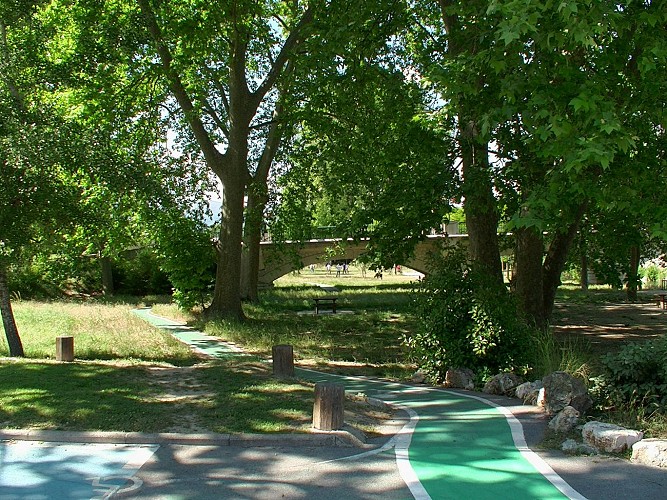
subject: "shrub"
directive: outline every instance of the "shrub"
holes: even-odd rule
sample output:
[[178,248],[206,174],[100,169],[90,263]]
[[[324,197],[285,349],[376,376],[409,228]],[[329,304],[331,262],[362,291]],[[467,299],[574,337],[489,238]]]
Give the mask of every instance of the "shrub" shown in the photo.
[[645,280],[647,288],[656,287],[659,282],[665,275],[665,270],[653,264],[640,268],[639,273]]
[[64,292],[87,292],[94,289],[98,282],[99,269],[94,260],[87,257],[75,256],[55,253],[47,255],[34,255],[11,266],[9,270],[9,287],[12,293],[25,299],[39,298],[44,299],[58,297]]
[[631,405],[636,408],[641,407],[667,409],[667,338],[663,337],[656,340],[646,342],[627,344],[617,354],[608,354],[602,358],[603,374],[596,379],[596,393],[600,404],[613,407],[620,407]]
[[472,266],[461,252],[454,252],[435,263],[433,272],[418,285],[414,301],[417,315],[422,322],[418,332],[405,338],[405,343],[410,349],[413,360],[435,380],[443,380],[448,368],[470,368],[482,377],[506,370],[525,373],[528,363],[530,330],[518,318],[516,304],[504,285]]
[[161,268],[167,275],[174,288],[172,296],[174,300],[182,309],[187,310],[197,306],[203,306],[210,296],[215,279],[215,251],[206,229],[199,222],[185,218],[177,214],[166,214],[155,235],[156,251]]
[[152,294],[166,294],[171,293],[172,286],[166,273],[160,268],[160,264],[154,252],[149,248],[142,248],[135,252],[126,252],[117,259],[115,263],[113,272],[114,276],[114,285],[117,293],[142,296]]

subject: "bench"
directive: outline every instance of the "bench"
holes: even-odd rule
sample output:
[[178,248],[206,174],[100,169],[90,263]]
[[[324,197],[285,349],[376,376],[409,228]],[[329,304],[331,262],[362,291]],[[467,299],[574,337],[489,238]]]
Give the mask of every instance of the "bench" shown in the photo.
[[656,295],[657,305],[659,306],[663,309],[667,309],[667,294],[658,294]]
[[319,310],[321,306],[320,302],[321,303],[330,303],[332,307],[332,313],[335,314],[336,312],[336,303],[337,297],[319,297],[317,298],[313,298],[313,300],[315,304],[315,315],[319,314]]

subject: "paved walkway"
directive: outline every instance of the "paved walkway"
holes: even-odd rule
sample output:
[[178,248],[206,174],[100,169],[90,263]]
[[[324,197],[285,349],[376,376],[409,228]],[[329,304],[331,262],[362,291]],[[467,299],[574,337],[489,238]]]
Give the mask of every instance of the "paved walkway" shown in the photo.
[[[412,418],[394,442],[397,465],[401,475],[415,498],[496,498],[531,499],[584,498],[563,480],[537,455],[526,446],[521,425],[508,410],[477,396],[448,391],[410,386],[355,377],[343,377],[298,368],[297,376],[316,382],[333,381],[345,385],[346,391],[359,392],[406,409]],[[221,357],[240,354],[236,348],[166,319],[154,315],[148,310],[138,310],[137,314],[154,325],[168,330],[178,338],[206,354]]]
[[141,487],[141,482],[135,474],[160,447],[154,444],[138,445],[123,445],[108,443],[73,443],[30,441],[18,440],[0,444],[0,500],[19,499],[83,499],[106,498],[121,491],[128,493],[136,490]]

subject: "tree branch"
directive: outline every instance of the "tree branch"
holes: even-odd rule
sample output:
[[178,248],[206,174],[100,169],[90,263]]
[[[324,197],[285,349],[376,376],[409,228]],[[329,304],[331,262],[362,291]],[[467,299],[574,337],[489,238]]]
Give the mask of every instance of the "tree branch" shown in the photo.
[[281,119],[284,109],[282,104],[279,99],[276,105],[267,138],[260,158],[258,162],[258,167],[252,179],[266,184],[268,178],[268,174],[283,136],[284,129],[281,125]]
[[207,99],[203,99],[203,108],[211,118],[219,129],[221,130],[225,137],[229,138],[229,131],[226,125],[220,118],[216,112]]
[[21,93],[16,84],[9,75],[9,69],[11,66],[10,56],[8,47],[6,26],[4,21],[0,20],[0,39],[2,55],[0,59],[0,74],[4,75],[4,80],[15,103],[24,116],[27,112],[27,108],[24,97]]
[[270,120],[264,121],[251,126],[250,129],[252,130],[256,130],[275,123],[275,121],[273,118]]
[[285,21],[281,17],[277,15],[273,15],[272,17],[281,25],[284,30],[288,30],[289,28],[289,27]]
[[191,99],[178,74],[172,67],[173,57],[164,39],[148,0],[137,0],[145,20],[148,32],[153,40],[171,91],[179,104],[192,131],[207,161],[211,166],[218,165],[220,154],[208,134],[200,117],[193,104]]
[[220,81],[216,76],[213,70],[205,65],[204,70],[208,75],[216,89],[219,92],[220,98],[227,114],[229,115],[229,103],[227,95],[227,91],[224,87]]
[[255,105],[258,106],[261,101],[268,92],[275,84],[288,60],[292,54],[292,50],[304,39],[304,30],[314,20],[314,11],[312,6],[309,6],[300,19],[286,40],[281,49],[269,72],[264,80],[253,94]]

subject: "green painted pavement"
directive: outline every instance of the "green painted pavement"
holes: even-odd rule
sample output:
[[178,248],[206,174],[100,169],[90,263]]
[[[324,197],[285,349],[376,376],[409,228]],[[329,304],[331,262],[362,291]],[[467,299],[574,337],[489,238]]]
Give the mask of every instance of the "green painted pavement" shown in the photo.
[[244,356],[250,356],[239,349],[214,337],[212,337],[185,325],[178,323],[173,320],[153,314],[149,308],[144,308],[131,311],[142,319],[159,328],[167,331],[180,341],[189,345],[197,351],[209,356],[217,358],[222,358]]
[[[402,445],[396,444],[397,464],[402,475],[415,497],[420,499],[463,498],[488,499],[584,499],[550,468],[541,458],[527,448],[520,423],[508,410],[478,396],[431,388],[414,387],[402,384],[357,377],[341,376],[297,368],[297,376],[315,382],[332,382],[343,384],[347,392],[360,393],[405,408],[411,415],[412,423],[401,432]],[[238,349],[217,339],[152,314],[148,309],[134,312],[157,327],[166,329],[180,340],[211,356],[220,358],[243,355]],[[404,445],[406,456],[402,459],[399,452]]]
[[[344,377],[298,369],[298,375],[315,382],[329,382],[344,383],[347,392],[360,393],[414,410],[419,419],[413,432],[408,452],[410,464],[429,498],[522,499],[543,499],[584,498],[568,485],[521,442],[517,448],[510,423],[501,410],[482,398],[463,395],[452,391],[416,387],[355,377]],[[522,441],[523,433],[517,428],[521,425],[514,419],[514,434]],[[544,471],[558,486],[549,481],[539,470]]]

